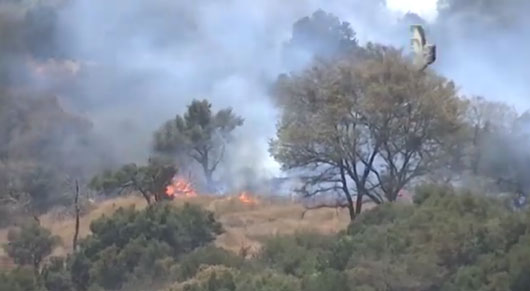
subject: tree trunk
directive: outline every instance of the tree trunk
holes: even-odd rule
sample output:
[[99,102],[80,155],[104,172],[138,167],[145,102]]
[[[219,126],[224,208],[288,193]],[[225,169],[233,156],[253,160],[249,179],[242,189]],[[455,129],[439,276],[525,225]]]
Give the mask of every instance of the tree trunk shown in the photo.
[[76,217],[75,222],[75,230],[73,238],[73,251],[75,252],[77,249],[80,221],[80,216],[79,197],[79,187],[78,180],[76,180],[75,183],[75,213]]
[[40,269],[40,260],[38,260],[35,258],[34,257],[33,264],[34,278],[37,285],[37,286],[41,286]]
[[149,206],[151,204],[151,200],[149,195],[143,191],[140,191],[142,195],[146,201]]
[[356,216],[356,212],[354,207],[354,203],[352,198],[348,190],[348,193],[346,193],[345,192],[348,203],[347,206],[349,212],[350,220],[353,221],[354,221]]
[[212,176],[213,178],[213,171],[210,170],[206,168],[204,169],[205,171],[205,177],[208,187],[208,188],[212,187],[213,180]]
[[[135,188],[139,191],[147,202],[148,205],[152,204],[151,203],[151,199],[148,193],[145,191],[143,189],[140,185],[136,180],[135,178],[131,178],[131,180]],[[155,198],[156,200],[156,197]]]
[[360,193],[358,193],[356,200],[356,202],[355,211],[357,215],[360,214],[362,210],[363,200],[364,195]]
[[354,206],[353,200],[350,191],[349,191],[346,179],[345,172],[344,168],[341,161],[340,170],[342,186],[342,189],[345,195],[348,202],[348,208],[351,222],[352,221],[354,221],[356,216],[356,212]]

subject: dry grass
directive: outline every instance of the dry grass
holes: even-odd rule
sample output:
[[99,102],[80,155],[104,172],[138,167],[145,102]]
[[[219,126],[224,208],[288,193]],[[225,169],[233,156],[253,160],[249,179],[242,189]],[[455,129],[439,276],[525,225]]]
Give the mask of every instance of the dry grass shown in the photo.
[[[201,196],[193,198],[177,199],[172,202],[176,205],[182,205],[186,202],[199,205],[215,213],[217,219],[223,223],[226,232],[215,241],[218,246],[235,252],[239,252],[244,249],[251,254],[259,250],[260,242],[263,237],[281,234],[289,234],[301,231],[315,231],[323,233],[335,233],[346,227],[349,221],[347,210],[339,210],[338,217],[335,209],[321,209],[309,211],[303,220],[300,217],[303,210],[302,206],[286,200],[259,197],[259,202],[255,205],[244,204],[235,197],[222,198],[207,196]],[[110,215],[119,208],[134,206],[139,210],[146,206],[145,200],[137,196],[128,196],[105,201],[96,206],[93,210],[81,218],[80,231],[80,237],[85,237],[90,233],[89,226],[92,221],[104,215]],[[52,215],[47,214],[40,217],[41,224],[51,230],[53,234],[60,236],[63,242],[62,246],[55,250],[54,255],[64,255],[72,249],[72,239],[74,232],[74,219],[59,220],[54,219]],[[1,229],[0,234],[0,245],[7,241],[7,229]],[[5,255],[0,249],[0,262],[6,262]]]

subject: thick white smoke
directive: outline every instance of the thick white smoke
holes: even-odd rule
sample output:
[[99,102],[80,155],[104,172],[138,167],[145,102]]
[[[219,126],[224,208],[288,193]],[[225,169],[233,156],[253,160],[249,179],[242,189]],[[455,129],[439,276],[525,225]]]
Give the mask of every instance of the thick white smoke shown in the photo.
[[[369,40],[371,35],[384,39],[384,31],[377,28],[383,25],[384,8],[380,4],[368,5],[359,0],[346,5],[340,1],[245,1],[239,0],[183,2],[162,0],[140,1],[72,0],[60,12],[60,25],[65,47],[69,54],[92,65],[79,75],[79,79],[70,94],[95,123],[97,132],[111,140],[118,160],[130,161],[143,160],[149,153],[152,132],[164,121],[183,111],[193,98],[209,98],[216,109],[230,106],[245,119],[245,124],[236,134],[238,138],[228,155],[230,168],[225,170],[231,175],[249,167],[260,175],[278,175],[279,167],[268,155],[268,140],[275,135],[276,112],[267,95],[268,88],[279,74],[285,71],[289,64],[281,56],[282,45],[289,39],[292,25],[297,20],[322,8],[346,20],[351,19],[360,39]],[[373,15],[382,16],[377,22]]]
[[[390,44],[408,49],[409,39],[408,22],[400,19],[404,13],[385,8],[383,1],[298,0],[294,1],[266,0],[220,0],[177,1],[169,0],[71,0],[65,2],[59,11],[58,36],[61,48],[70,57],[83,64],[75,79],[64,83],[50,82],[48,89],[57,91],[69,99],[75,109],[87,115],[95,123],[95,130],[108,145],[118,162],[143,161],[149,155],[153,131],[166,120],[185,110],[185,106],[194,98],[209,98],[216,109],[230,106],[246,120],[244,126],[238,130],[235,145],[228,154],[230,164],[224,171],[228,176],[250,168],[259,175],[279,175],[279,166],[269,157],[267,140],[274,136],[277,112],[268,98],[268,89],[279,73],[285,72],[289,64],[281,56],[282,44],[289,39],[292,25],[299,18],[310,15],[319,8],[336,15],[342,20],[350,22],[361,44],[370,41]],[[516,105],[520,108],[528,108],[530,49],[529,40],[522,39],[520,34],[529,32],[528,25],[523,24],[511,30],[486,28],[477,23],[462,30],[462,22],[453,22],[428,16],[428,36],[437,43],[439,55],[437,62],[433,68],[450,78],[454,78],[466,93],[479,94]]]

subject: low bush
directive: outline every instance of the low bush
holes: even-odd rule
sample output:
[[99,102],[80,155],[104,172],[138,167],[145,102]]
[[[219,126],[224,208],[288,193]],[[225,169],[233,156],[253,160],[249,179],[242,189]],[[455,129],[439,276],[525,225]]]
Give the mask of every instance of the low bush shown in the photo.
[[226,250],[212,246],[208,246],[203,248],[200,248],[187,255],[183,256],[179,262],[178,271],[178,278],[183,281],[193,277],[199,270],[202,265],[216,266],[222,266],[239,269],[245,264],[244,258]]
[[122,289],[125,283],[137,281],[150,282],[159,282],[170,279],[177,261],[184,255],[196,249],[207,245],[214,240],[216,236],[222,232],[221,225],[215,221],[212,213],[203,210],[198,207],[187,204],[180,208],[176,208],[166,203],[156,203],[141,211],[137,211],[133,208],[117,210],[111,217],[103,217],[93,222],[90,227],[93,234],[80,242],[80,250],[72,259],[72,280],[78,290],[85,290],[93,285],[112,290]]

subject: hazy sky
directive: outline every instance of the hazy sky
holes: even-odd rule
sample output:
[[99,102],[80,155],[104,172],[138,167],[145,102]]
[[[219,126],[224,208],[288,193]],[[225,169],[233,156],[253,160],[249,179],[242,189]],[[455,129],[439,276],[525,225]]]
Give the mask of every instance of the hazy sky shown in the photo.
[[405,13],[410,11],[419,15],[428,20],[432,20],[436,17],[437,13],[436,8],[436,4],[437,0],[387,0],[387,7],[390,9]]
[[[268,98],[269,87],[278,75],[286,71],[287,60],[282,58],[282,46],[290,37],[293,23],[320,8],[350,22],[361,45],[369,41],[391,45],[409,50],[409,28],[401,17],[408,12],[416,13],[433,24],[427,27],[428,40],[437,44],[437,60],[431,69],[455,81],[464,94],[477,94],[513,105],[519,109],[526,109],[530,107],[527,97],[530,87],[527,77],[530,58],[530,42],[520,37],[529,30],[504,30],[500,27],[493,30],[478,23],[472,27],[453,21],[437,21],[436,0],[386,0],[388,10],[380,0],[297,0],[293,1],[271,0],[176,1],[172,0],[73,0],[59,12],[58,39],[62,49],[75,59],[88,61],[76,78],[61,89],[77,112],[89,117],[94,122],[94,131],[109,145],[105,147],[119,163],[144,161],[150,152],[153,131],[167,120],[182,112],[193,98],[209,98],[215,109],[231,107],[246,120],[244,126],[237,130],[237,144],[230,154],[233,170],[218,171],[234,177],[237,171],[250,167],[261,173],[278,173],[278,164],[268,155],[268,141],[276,135],[277,110]],[[55,83],[45,78],[42,83],[55,90]]]

